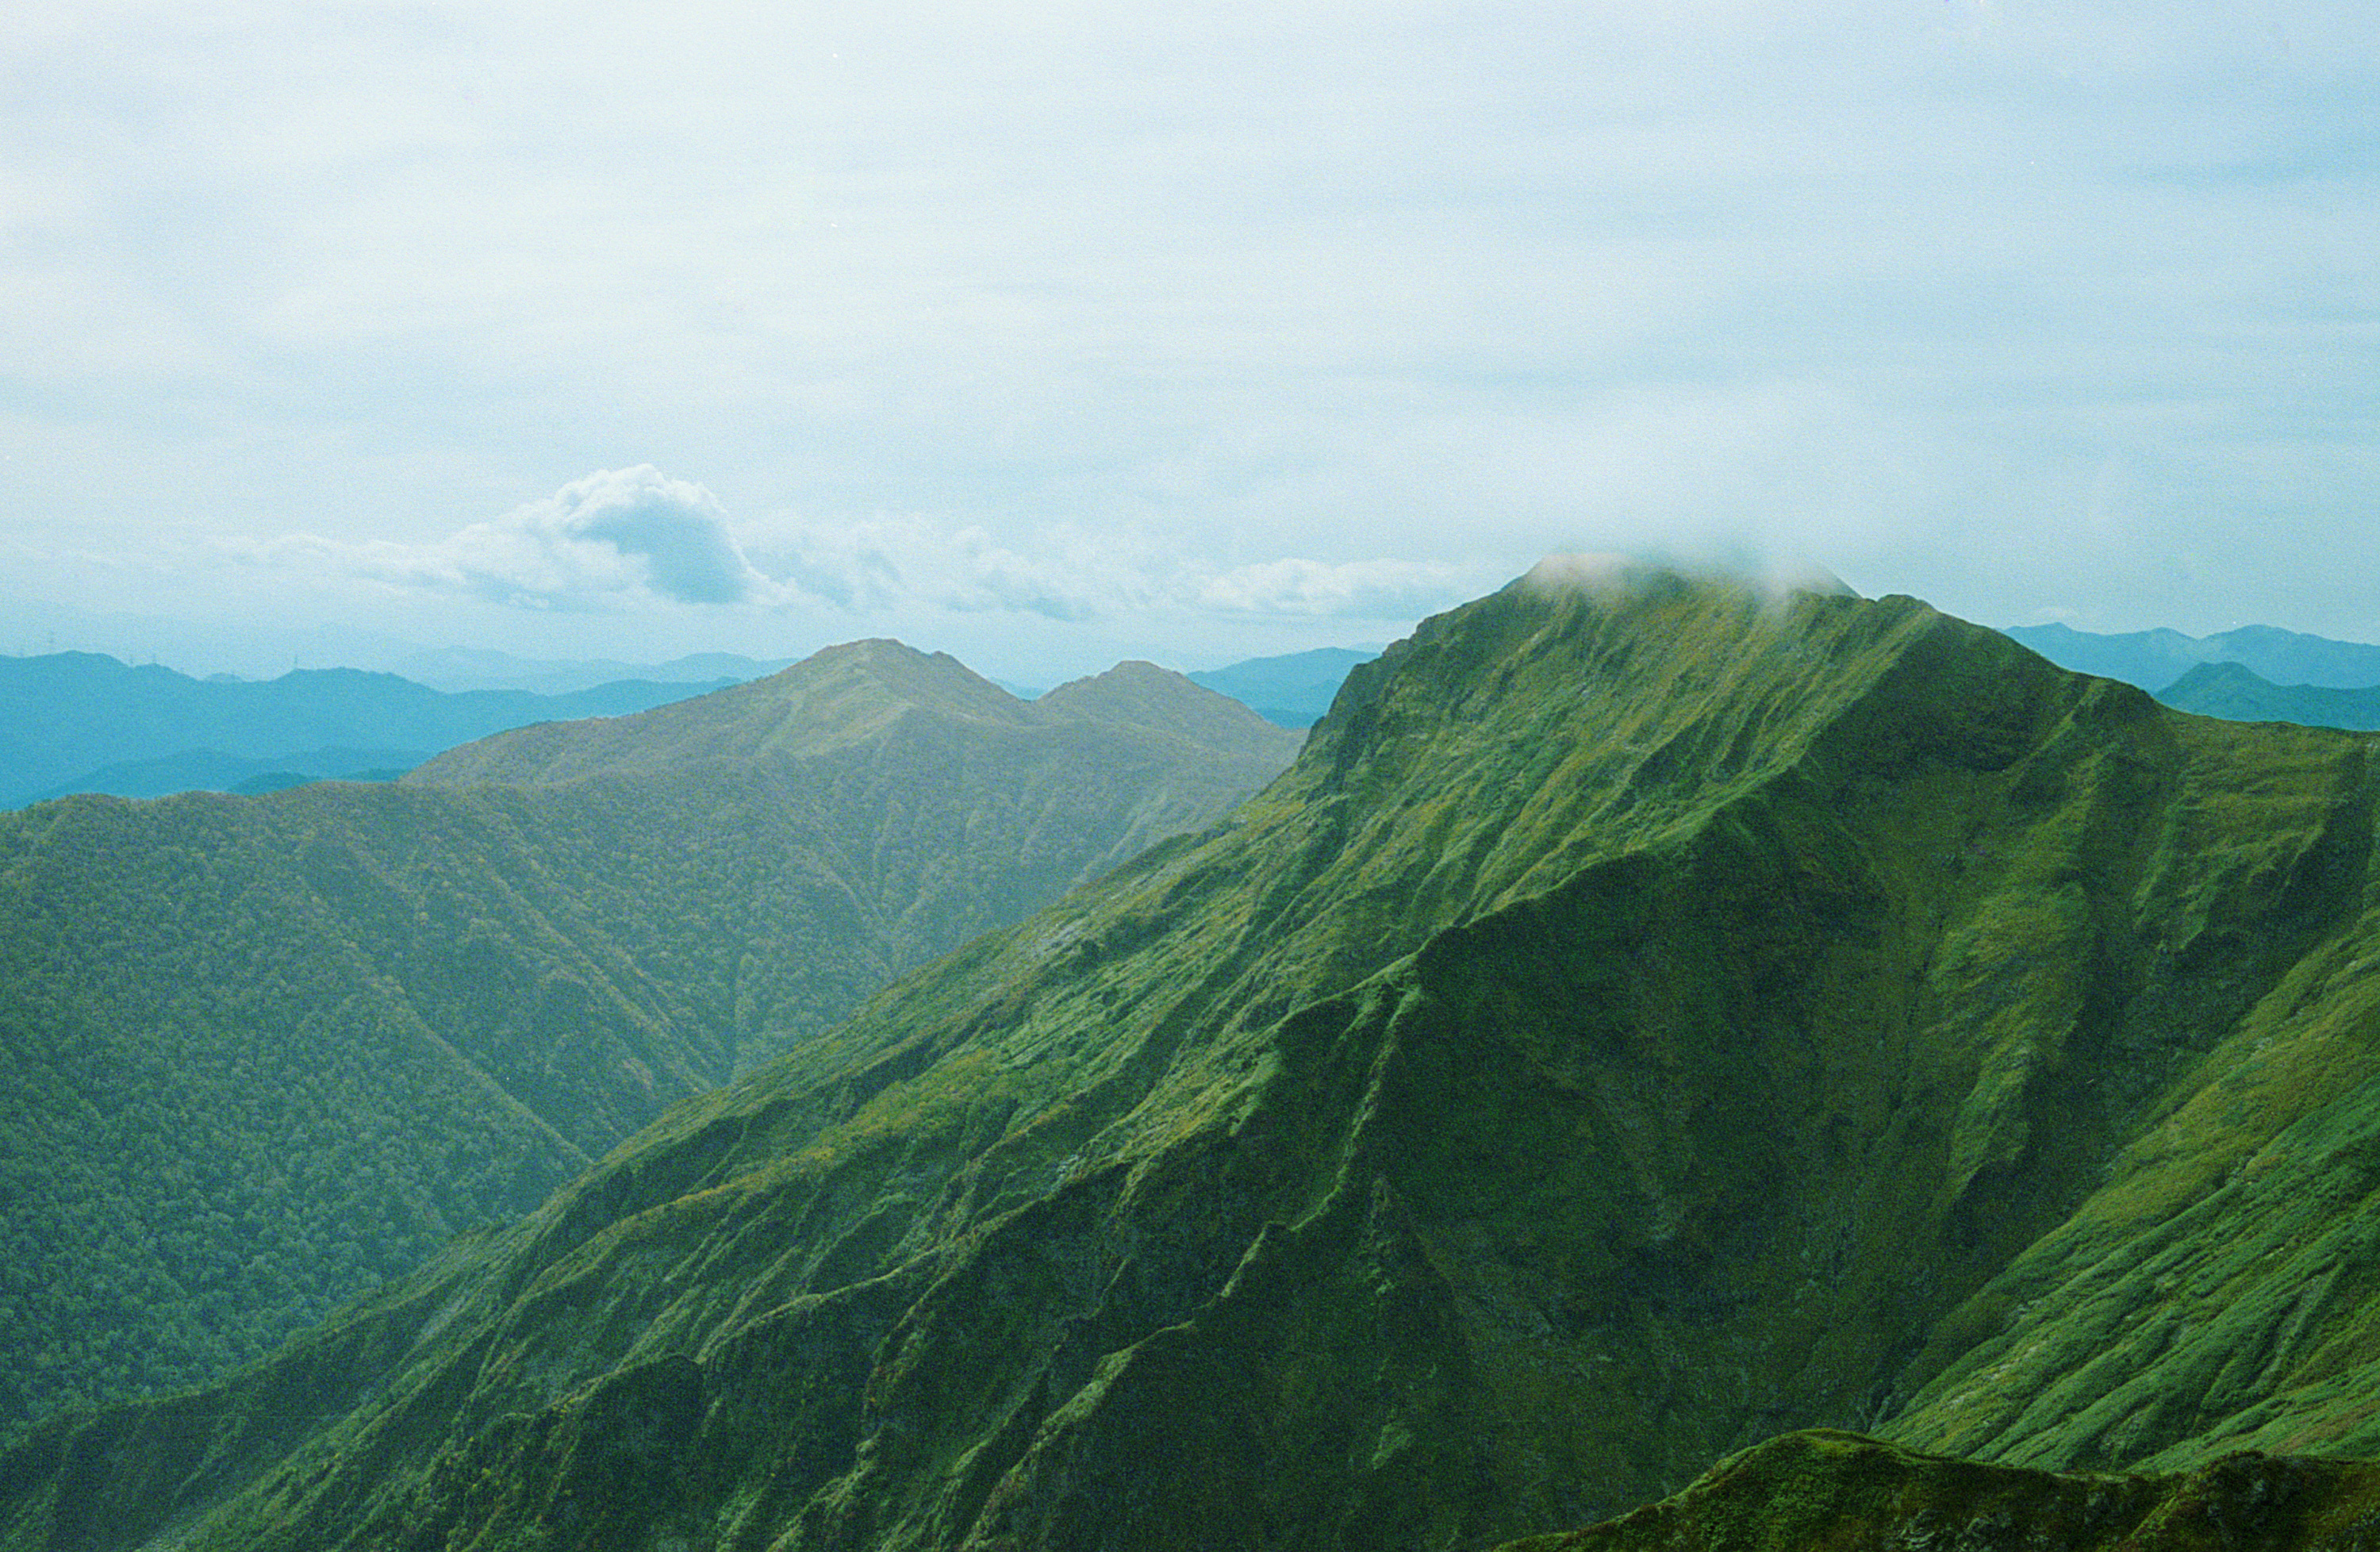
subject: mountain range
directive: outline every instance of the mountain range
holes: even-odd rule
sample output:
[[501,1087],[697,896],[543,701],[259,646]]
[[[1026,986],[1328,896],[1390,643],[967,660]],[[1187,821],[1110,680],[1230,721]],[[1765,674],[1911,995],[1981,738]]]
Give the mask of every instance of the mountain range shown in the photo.
[[497,689],[447,694],[392,674],[346,669],[301,670],[272,681],[200,680],[156,665],[132,666],[96,653],[64,652],[31,658],[0,657],[0,808],[86,790],[151,797],[220,782],[226,787],[275,771],[343,777],[406,769],[443,748],[527,722],[627,714],[716,688],[724,683],[624,681],[555,697]]
[[362,1289],[409,1271],[459,1231],[516,1219],[668,1108],[815,1037],[887,980],[1111,868],[1168,835],[1206,826],[1286,765],[1300,738],[1172,673],[1131,663],[1024,704],[955,663],[885,641],[833,648],[772,677],[625,717],[539,725],[448,753],[394,785],[322,784],[250,799],[197,793],[150,802],[78,796],[0,815],[0,1428],[53,1409],[193,1383],[255,1358]]
[[2094,634],[2054,624],[2007,628],[2006,634],[2061,666],[2125,682],[2159,693],[2202,664],[2237,662],[2274,685],[2350,689],[2380,686],[2380,645],[2338,640],[2262,625],[2241,627],[2200,638],[2169,629],[2118,634]]
[[2239,662],[2200,663],[2156,694],[2162,702],[2181,710],[2234,721],[2281,721],[2359,731],[2380,730],[2380,687],[2347,688],[2273,684]]
[[[779,673],[789,664],[710,652],[648,666],[611,661],[540,662],[499,652],[450,649],[405,659],[407,676],[347,669],[294,671],[274,680],[198,679],[153,665],[134,667],[98,654],[71,652],[0,660],[0,809],[80,792],[150,798],[195,789],[257,794],[322,780],[389,781],[452,746],[498,732],[534,723],[624,715]],[[1302,730],[1321,715],[1349,668],[1374,654],[1330,649],[1239,663],[1188,676],[1285,727]],[[1011,695],[1029,701],[1041,693],[1002,685]]]
[[1196,683],[1244,703],[1281,726],[1306,728],[1325,714],[1350,671],[1378,655],[1377,651],[1348,649],[1320,649],[1293,654],[1248,660],[1216,670],[1192,672],[1187,675]]
[[[1906,599],[1767,593],[1720,578],[1548,569],[1443,616],[1353,673],[1288,771],[1214,829],[1168,841],[1023,921],[977,939],[731,1084],[682,1099],[524,1219],[465,1239],[237,1375],[184,1395],[56,1417],[0,1459],[0,1539],[27,1547],[1465,1548],[1565,1534],[1578,1546],[2349,1546],[2371,1525],[2372,1473],[2322,1461],[2380,1452],[2380,891],[2369,739],[2187,716]],[[526,737],[498,758],[515,801],[626,778],[641,758],[625,743],[577,757]]]
[[760,679],[790,666],[795,659],[757,660],[738,654],[713,651],[687,655],[659,663],[633,663],[617,660],[533,660],[487,649],[448,648],[407,653],[388,662],[389,671],[432,688],[454,693],[486,690],[523,691],[548,696],[567,695],[625,681],[711,685]]

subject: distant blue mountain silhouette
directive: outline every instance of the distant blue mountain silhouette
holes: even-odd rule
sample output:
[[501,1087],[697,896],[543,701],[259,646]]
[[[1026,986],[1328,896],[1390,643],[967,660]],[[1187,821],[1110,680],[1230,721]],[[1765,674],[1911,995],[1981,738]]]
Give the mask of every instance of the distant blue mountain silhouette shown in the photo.
[[1252,659],[1218,669],[1187,673],[1194,683],[1241,702],[1278,726],[1307,728],[1325,713],[1351,669],[1379,655],[1378,650],[1330,648],[1281,656]]
[[270,681],[200,680],[161,666],[131,666],[100,653],[68,652],[0,659],[0,808],[77,791],[146,797],[194,787],[235,788],[263,776],[352,775],[412,763],[462,743],[533,722],[626,714],[720,688],[733,680],[674,684],[628,680],[560,696],[511,691],[442,692],[393,674],[342,669],[297,671]]
[[2179,709],[2230,721],[2279,721],[2357,731],[2380,730],[2380,687],[2357,688],[2272,684],[2240,662],[2201,663],[2156,695],[2158,699]]
[[2359,689],[2380,685],[2380,645],[2342,641],[2263,625],[2251,625],[2201,638],[2168,629],[2104,635],[2077,631],[2059,624],[2009,627],[2003,633],[2063,667],[2127,682],[2154,692],[2163,691],[2201,663],[2240,662],[2274,685]]

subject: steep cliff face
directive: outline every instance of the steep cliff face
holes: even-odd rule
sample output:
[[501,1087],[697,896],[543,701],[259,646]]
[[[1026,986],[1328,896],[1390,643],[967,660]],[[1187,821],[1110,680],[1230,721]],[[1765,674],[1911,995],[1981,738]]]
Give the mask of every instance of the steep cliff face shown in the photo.
[[[2155,1256],[2281,1144],[2350,1177],[2366,1153],[2319,1118],[2373,1068],[2360,1044],[2374,783],[2356,738],[2177,717],[2128,686],[2078,677],[1912,600],[1765,595],[1730,584],[1631,572],[1582,580],[1539,575],[1436,621],[1353,675],[1291,772],[1207,837],[1168,843],[1050,910],[907,978],[840,1029],[735,1086],[681,1105],[517,1228],[466,1246],[219,1391],[54,1426],[8,1461],[0,1522],[39,1546],[748,1547],[1464,1547],[1587,1524],[1677,1488],[1729,1452],[1803,1425],[1880,1427],[2004,1455],[2063,1452],[2065,1371],[2022,1336],[2059,1318],[2130,1329],[2065,1292],[2078,1267],[2196,1301],[2135,1334],[2138,1374],[2209,1327],[2228,1285]],[[2357,1276],[2342,1242],[2327,1294],[2257,1304],[2232,1348],[2346,1363]],[[2125,1460],[2239,1429],[2266,1396],[2263,1370],[2090,1434]],[[2238,1212],[2299,1244],[2246,1194]],[[2238,1272],[2283,1281],[2277,1254]]]

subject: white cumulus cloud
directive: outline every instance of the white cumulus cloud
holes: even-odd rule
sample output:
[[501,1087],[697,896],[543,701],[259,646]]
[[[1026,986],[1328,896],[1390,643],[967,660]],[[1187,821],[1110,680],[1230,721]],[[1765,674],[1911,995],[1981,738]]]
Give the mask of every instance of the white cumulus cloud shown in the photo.
[[377,540],[352,543],[304,534],[233,548],[257,561],[358,575],[397,587],[470,594],[509,605],[552,610],[605,609],[649,598],[707,605],[776,601],[785,591],[753,566],[730,531],[718,500],[702,485],[669,478],[649,464],[624,469],[598,471],[492,520],[471,524],[441,540],[422,544]]

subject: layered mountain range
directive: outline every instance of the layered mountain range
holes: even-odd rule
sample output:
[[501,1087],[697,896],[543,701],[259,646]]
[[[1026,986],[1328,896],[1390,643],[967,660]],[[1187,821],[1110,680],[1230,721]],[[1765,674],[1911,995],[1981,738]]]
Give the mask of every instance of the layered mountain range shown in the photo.
[[2270,721],[2362,731],[2380,730],[2380,686],[2344,688],[2302,685],[2276,685],[2239,662],[2202,663],[2156,693],[2161,701],[2180,709],[2236,721]]
[[1214,670],[1193,672],[1188,676],[1195,682],[1244,703],[1281,726],[1308,727],[1327,712],[1345,677],[1356,666],[1377,656],[1377,651],[1348,649],[1319,649],[1297,653],[1249,660]]
[[[152,798],[198,789],[256,794],[322,780],[391,780],[448,748],[499,732],[532,724],[625,715],[771,674],[792,665],[709,653],[660,664],[529,662],[495,652],[448,651],[416,655],[406,665],[415,677],[351,669],[295,670],[274,680],[199,679],[152,664],[135,666],[92,652],[0,659],[0,809],[79,792]],[[1283,727],[1303,730],[1322,714],[1349,668],[1374,653],[1327,649],[1251,661],[1187,676]],[[1040,693],[1002,685],[1013,696],[1034,700]]]
[[[730,1085],[682,1100],[524,1219],[462,1241],[230,1379],[181,1396],[56,1418],[0,1460],[0,1538],[42,1548],[1467,1548],[1583,1531],[1586,1546],[2348,1546],[2374,1534],[2371,1472],[2319,1460],[2379,1453],[2380,899],[2369,739],[2191,717],[1907,600],[1767,593],[1722,579],[1552,566],[1425,625],[1351,677],[1290,770],[1214,830],[1165,842],[1019,924],[981,936]],[[528,736],[487,757],[522,783],[578,769]]]
[[260,777],[303,779],[395,774],[451,746],[528,722],[626,714],[722,686],[726,678],[699,683],[623,680],[554,695],[493,689],[446,694],[389,673],[341,669],[295,671],[273,681],[200,680],[154,664],[135,666],[95,653],[65,652],[28,658],[0,657],[0,809],[79,791],[151,797],[200,787],[228,790]]
[[2380,730],[2380,646],[2337,640],[2264,626],[2247,626],[2201,638],[2167,629],[2116,635],[2098,635],[2050,624],[2011,627],[2005,633],[2064,667],[2117,679],[2150,690],[2161,702],[2182,710],[2235,721],[2270,721],[2360,731]]
[[2271,685],[2353,690],[2380,685],[2380,645],[2335,639],[2264,625],[2243,626],[2197,638],[2168,628],[2118,634],[2085,633],[2061,624],[2011,626],[2005,633],[2063,667],[2124,681],[2160,694],[2201,665],[2238,664]]
[[768,679],[632,716],[540,726],[450,754],[398,786],[331,783],[251,799],[195,793],[147,803],[79,796],[0,817],[0,1427],[59,1407],[192,1383],[254,1358],[362,1289],[409,1270],[460,1231],[517,1219],[660,1113],[817,1035],[899,973],[1052,900],[1175,831],[1203,827],[1287,764],[1299,738],[1173,674],[1134,663],[1024,704],[945,658],[868,641],[829,650]]

